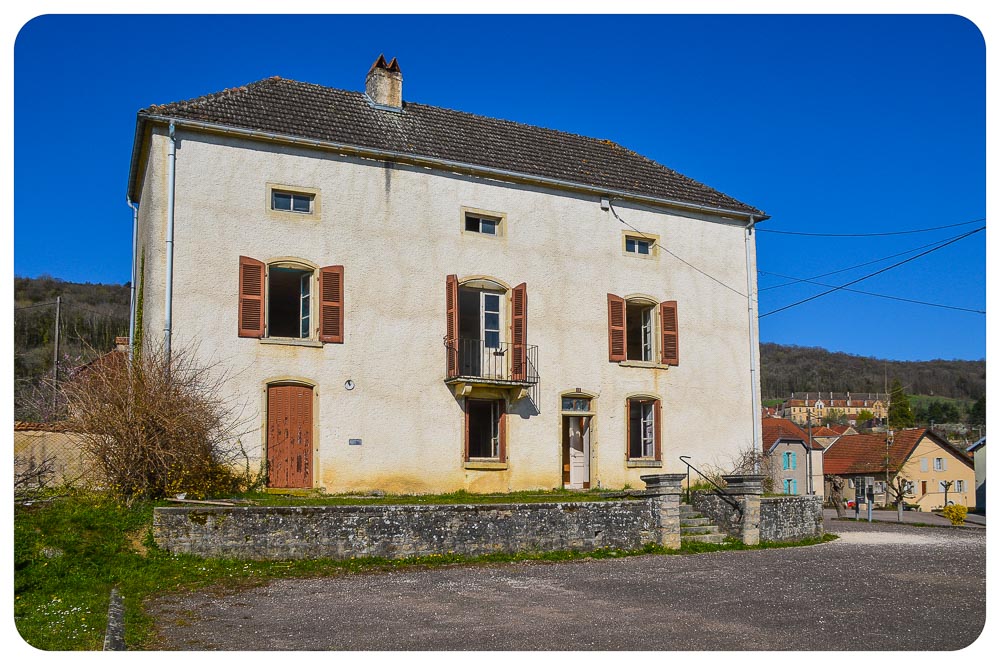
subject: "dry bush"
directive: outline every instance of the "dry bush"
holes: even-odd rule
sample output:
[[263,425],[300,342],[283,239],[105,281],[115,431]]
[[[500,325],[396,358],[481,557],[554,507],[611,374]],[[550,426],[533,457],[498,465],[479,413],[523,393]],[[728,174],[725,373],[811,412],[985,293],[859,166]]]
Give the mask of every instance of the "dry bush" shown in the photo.
[[29,500],[44,493],[50,484],[55,475],[55,456],[48,456],[38,462],[26,457],[14,455],[14,482],[13,487],[15,500]]
[[774,460],[750,443],[739,450],[732,462],[733,468],[730,473],[734,475],[743,474],[758,474],[764,476],[762,480],[763,492],[768,493],[774,492]]
[[[99,361],[83,368],[63,384],[72,427],[80,433],[86,454],[111,492],[122,501],[157,498],[183,492],[193,499],[248,489],[247,485],[259,480],[264,474],[251,475],[249,462],[237,439],[243,428],[242,413],[222,398],[221,388],[227,376],[216,367],[197,364],[191,350],[175,349],[168,360],[162,350],[145,348],[130,364],[125,353],[108,354]],[[245,461],[246,473],[240,474],[236,470],[240,461]]]

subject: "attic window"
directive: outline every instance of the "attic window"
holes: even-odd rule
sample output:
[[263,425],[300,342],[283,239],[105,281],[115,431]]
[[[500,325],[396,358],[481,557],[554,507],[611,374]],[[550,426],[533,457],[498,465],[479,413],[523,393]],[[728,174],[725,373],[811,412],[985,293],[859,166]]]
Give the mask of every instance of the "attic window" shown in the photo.
[[626,236],[625,243],[626,252],[632,254],[644,255],[648,256],[651,252],[651,247],[652,243],[647,239],[629,236]]
[[271,193],[271,205],[272,209],[278,211],[291,212],[303,214],[311,214],[313,210],[314,195],[302,193],[279,190],[274,189]]
[[465,231],[481,233],[487,235],[498,235],[500,220],[495,218],[482,217],[470,214],[466,214],[465,219]]

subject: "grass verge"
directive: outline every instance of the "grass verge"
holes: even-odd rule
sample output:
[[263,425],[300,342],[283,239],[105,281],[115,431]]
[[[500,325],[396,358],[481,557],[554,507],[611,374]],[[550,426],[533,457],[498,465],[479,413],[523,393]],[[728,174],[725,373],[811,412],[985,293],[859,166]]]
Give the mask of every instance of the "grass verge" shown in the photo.
[[165,552],[154,545],[151,532],[153,506],[162,504],[144,503],[125,508],[99,495],[77,495],[15,508],[14,531],[15,596],[14,611],[16,628],[28,644],[43,650],[100,650],[104,636],[110,590],[117,585],[125,605],[126,642],[131,650],[155,647],[152,618],[144,612],[144,602],[157,596],[212,586],[224,591],[254,586],[278,577],[314,577],[391,570],[400,568],[527,561],[552,562],[616,558],[648,554],[679,555],[718,551],[763,549],[815,544],[836,538],[831,536],[790,543],[767,543],[751,547],[732,540],[723,544],[687,543],[679,550],[668,550],[652,544],[638,550],[601,550],[590,552],[531,552],[473,557],[445,554],[399,560],[375,559],[283,561],[279,562],[208,559]]

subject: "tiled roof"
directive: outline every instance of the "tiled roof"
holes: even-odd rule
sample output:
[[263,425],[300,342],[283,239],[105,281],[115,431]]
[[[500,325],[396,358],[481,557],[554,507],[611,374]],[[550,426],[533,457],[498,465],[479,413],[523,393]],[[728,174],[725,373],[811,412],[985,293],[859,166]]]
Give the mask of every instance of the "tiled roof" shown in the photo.
[[67,422],[40,423],[21,421],[14,421],[14,431],[30,431],[53,432],[62,432],[71,431]]
[[[762,418],[762,441],[764,453],[768,451],[780,440],[801,441],[805,446],[808,436],[805,431],[789,420],[781,418]],[[810,448],[817,450],[822,450],[822,446],[815,442],[810,442]]]
[[139,112],[139,121],[150,115],[199,121],[233,127],[454,162],[575,183],[594,188],[619,191],[739,212],[767,218],[761,211],[608,140],[603,140],[406,101],[401,113],[373,108],[363,94],[275,77],[189,100],[149,107]]
[[831,425],[830,427],[835,433],[839,434],[843,434],[850,430],[854,428],[849,425]]
[[[886,463],[886,440],[884,432],[879,434],[862,434],[842,436],[825,451],[824,458],[824,473],[846,475],[885,471]],[[919,441],[925,437],[952,453],[970,467],[973,465],[968,455],[926,428],[903,429],[894,433],[893,442],[889,448],[889,463],[890,471],[897,471],[909,458]]]
[[812,435],[815,437],[821,437],[840,436],[840,433],[828,427],[821,426],[819,427],[814,427],[812,430]]

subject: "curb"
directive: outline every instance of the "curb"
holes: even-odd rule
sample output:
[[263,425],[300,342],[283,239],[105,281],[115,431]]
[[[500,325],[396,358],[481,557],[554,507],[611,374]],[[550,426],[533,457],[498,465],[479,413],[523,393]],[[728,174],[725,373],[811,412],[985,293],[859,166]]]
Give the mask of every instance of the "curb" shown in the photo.
[[122,651],[126,650],[124,638],[124,627],[123,614],[124,610],[122,600],[117,588],[112,588],[110,595],[108,614],[107,629],[104,641],[103,650],[108,651]]

